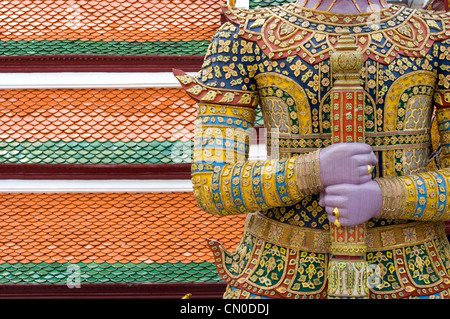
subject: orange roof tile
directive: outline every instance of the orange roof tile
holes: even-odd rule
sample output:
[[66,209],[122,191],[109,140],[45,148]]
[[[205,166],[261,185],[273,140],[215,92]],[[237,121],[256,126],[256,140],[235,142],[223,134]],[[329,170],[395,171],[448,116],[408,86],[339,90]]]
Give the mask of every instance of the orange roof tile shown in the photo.
[[3,226],[0,231],[0,264],[7,263],[43,262],[50,263],[80,262],[113,263],[177,263],[190,263],[213,262],[213,258],[205,242],[209,238],[221,240],[226,247],[232,250],[238,243],[243,231],[244,216],[218,217],[206,214],[198,208],[192,193],[110,193],[78,194],[1,194],[2,212],[0,219]]
[[196,116],[196,106],[194,101],[188,97],[182,89],[173,88],[169,89],[151,89],[54,89],[0,90],[0,139],[21,142],[25,141],[32,142],[60,141],[113,142],[166,141],[187,140],[183,133],[190,137],[193,131],[193,123]]
[[209,40],[214,32],[220,26],[220,5],[223,1],[215,0],[196,1],[190,0],[162,0],[158,1],[138,0],[117,1],[111,0],[106,1],[94,0],[78,1],[28,0],[2,1],[2,18],[0,22],[0,40],[5,41],[11,40],[40,41],[44,40],[117,41],[139,42],[150,41],[196,41]]

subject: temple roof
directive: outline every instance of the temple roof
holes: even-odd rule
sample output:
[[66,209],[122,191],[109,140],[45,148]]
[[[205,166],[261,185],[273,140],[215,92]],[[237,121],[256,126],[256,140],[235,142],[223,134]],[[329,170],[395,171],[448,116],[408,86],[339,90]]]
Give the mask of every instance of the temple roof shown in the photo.
[[[151,88],[133,89],[30,89],[0,90],[0,163],[27,164],[158,164],[191,163],[190,152],[183,147],[191,147],[190,142],[193,138],[194,120],[197,112],[195,102],[180,88]],[[176,157],[172,156],[173,147],[180,147]],[[258,127],[262,125],[262,117],[260,113],[257,122]]]
[[69,193],[65,194],[2,194],[0,204],[2,215],[0,222],[2,233],[0,237],[0,283],[17,284],[65,284],[67,279],[67,267],[72,264],[80,266],[82,277],[82,284],[93,283],[150,283],[173,282],[218,282],[219,278],[214,268],[212,255],[206,244],[207,238],[215,238],[224,243],[226,247],[233,249],[237,245],[243,230],[244,216],[224,217],[214,217],[203,212],[198,207],[192,193]]
[[220,0],[195,1],[167,0],[156,1],[134,0],[101,1],[95,0],[71,1],[31,0],[21,1],[17,0],[2,3],[0,21],[0,56],[67,55],[203,55],[211,37],[220,25]]

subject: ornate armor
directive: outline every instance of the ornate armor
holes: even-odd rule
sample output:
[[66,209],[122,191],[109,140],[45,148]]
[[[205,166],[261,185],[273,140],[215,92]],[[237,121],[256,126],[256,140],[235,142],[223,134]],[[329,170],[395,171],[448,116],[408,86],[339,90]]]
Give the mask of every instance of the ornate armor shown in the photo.
[[[326,212],[318,203],[322,186],[320,176],[319,153],[321,148],[331,145],[332,115],[330,92],[334,79],[329,57],[337,42],[337,34],[345,28],[349,30],[364,58],[360,81],[364,91],[364,115],[365,143],[371,146],[379,162],[372,174],[381,187],[383,200],[380,217],[367,222],[366,257],[371,269],[368,280],[370,298],[447,297],[450,286],[450,246],[445,234],[443,221],[450,218],[450,155],[450,15],[390,6],[379,12],[347,15],[320,12],[288,4],[281,6],[257,10],[242,10],[224,6],[224,12],[229,21],[218,30],[210,45],[201,70],[195,78],[180,71],[173,71],[185,89],[199,104],[195,135],[192,180],[197,201],[205,211],[216,215],[247,214],[246,230],[235,252],[229,252],[217,242],[209,241],[220,276],[228,283],[226,298],[268,297],[273,298],[326,298],[327,277],[330,247],[330,227]],[[258,104],[261,108],[267,133],[268,159],[263,161],[248,161],[249,140]],[[432,150],[432,131],[441,143],[441,157],[429,161]],[[435,105],[437,109],[434,132],[431,129]]]

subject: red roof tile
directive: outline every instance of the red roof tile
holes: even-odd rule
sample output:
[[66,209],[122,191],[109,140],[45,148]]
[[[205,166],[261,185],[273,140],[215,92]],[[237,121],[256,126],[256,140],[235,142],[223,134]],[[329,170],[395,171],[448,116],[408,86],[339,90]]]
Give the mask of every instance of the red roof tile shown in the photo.
[[193,132],[193,123],[196,116],[196,103],[188,97],[182,89],[173,88],[169,89],[56,89],[0,90],[0,139],[5,140],[26,141],[31,142],[38,141],[43,142],[51,140],[68,142],[73,141],[101,142],[108,141],[113,142],[120,141],[124,142],[133,141],[175,141],[181,136],[176,136],[176,131]]
[[151,41],[194,41],[209,40],[214,32],[220,26],[220,5],[223,1],[215,0],[196,1],[190,0],[162,0],[158,1],[138,0],[121,1],[117,0],[102,1],[98,0],[74,1],[35,0],[31,1],[3,1],[1,9],[2,19],[0,23],[0,39],[4,41],[13,40],[38,41],[47,40],[118,41],[138,42]]
[[126,263],[167,263],[213,262],[212,256],[206,244],[208,238],[221,240],[226,248],[233,250],[239,241],[243,231],[244,215],[228,217],[216,217],[205,213],[199,209],[192,193],[110,193],[78,194],[0,194],[2,206],[0,220],[0,263],[34,262],[63,263],[67,262]]

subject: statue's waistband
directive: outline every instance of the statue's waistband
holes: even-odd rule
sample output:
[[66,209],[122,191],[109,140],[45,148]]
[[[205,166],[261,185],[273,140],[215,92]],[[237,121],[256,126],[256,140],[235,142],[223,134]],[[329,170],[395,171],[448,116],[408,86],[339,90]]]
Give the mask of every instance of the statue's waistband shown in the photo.
[[[300,227],[279,222],[267,217],[257,212],[248,214],[246,220],[246,231],[252,235],[269,243],[291,249],[321,253],[329,253],[330,241],[330,232],[326,230]],[[367,251],[372,251],[392,249],[417,245],[437,238],[445,235],[445,225],[441,222],[409,222],[411,223],[398,224],[366,229],[366,237]]]

